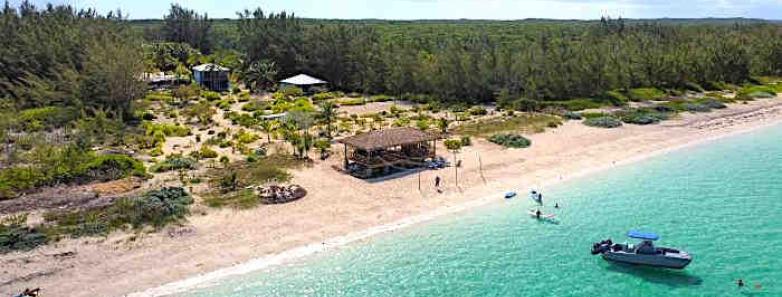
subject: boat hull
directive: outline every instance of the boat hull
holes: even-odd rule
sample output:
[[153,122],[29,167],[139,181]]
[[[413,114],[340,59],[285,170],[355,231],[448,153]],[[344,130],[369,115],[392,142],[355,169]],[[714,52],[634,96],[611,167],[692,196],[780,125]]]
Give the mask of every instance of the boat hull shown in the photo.
[[673,257],[657,255],[648,255],[619,252],[604,252],[602,255],[605,260],[621,263],[639,265],[677,269],[682,269],[689,265],[692,259],[689,257]]

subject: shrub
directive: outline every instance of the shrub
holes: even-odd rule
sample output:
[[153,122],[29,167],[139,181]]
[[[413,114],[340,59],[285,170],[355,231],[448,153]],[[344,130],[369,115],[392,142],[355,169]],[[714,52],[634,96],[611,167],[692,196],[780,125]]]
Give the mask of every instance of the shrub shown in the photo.
[[239,125],[246,128],[250,128],[257,127],[259,121],[253,116],[249,114],[233,112],[229,112],[224,115],[235,125]]
[[12,119],[18,122],[23,130],[28,131],[39,131],[48,128],[60,127],[78,118],[78,113],[76,109],[72,108],[57,107],[53,106],[49,106],[47,107],[35,108],[22,110],[16,115]]
[[732,90],[735,89],[735,86],[728,84],[724,82],[718,82],[710,81],[705,83],[704,82],[703,86],[705,90],[714,91]]
[[159,228],[182,219],[189,213],[189,207],[193,202],[192,198],[182,187],[168,187],[146,192],[139,197],[123,198],[117,200],[109,206],[95,209],[60,212],[51,212],[44,215],[45,220],[51,233],[69,235],[74,238],[83,236],[106,235],[115,230],[130,227],[138,229],[148,226]]
[[688,90],[696,92],[704,92],[705,90],[702,86],[696,83],[692,82],[686,82],[684,83],[684,87],[687,91]]
[[259,139],[259,136],[255,134],[242,130],[241,130],[236,133],[233,137],[238,143],[243,144],[248,144],[253,142]]
[[271,107],[269,103],[261,101],[253,101],[251,102],[245,103],[242,107],[242,111],[252,112],[271,109]]
[[151,92],[147,94],[146,93],[145,99],[151,101],[155,101],[168,102],[166,103],[173,101],[173,97],[170,92]]
[[563,116],[564,118],[570,120],[581,120],[583,117],[578,113],[572,111],[568,111],[563,114]]
[[321,92],[323,93],[318,93],[313,95],[313,100],[316,101],[323,101],[337,98],[345,96],[344,95],[344,93],[340,92]]
[[491,136],[488,140],[493,143],[507,147],[512,148],[526,148],[531,145],[531,141],[528,139],[520,135],[511,133],[500,133]]
[[461,144],[461,146],[471,146],[471,140],[470,136],[463,136],[460,138]]
[[153,136],[157,133],[167,137],[184,137],[190,135],[191,132],[189,128],[178,125],[162,123],[144,122],[143,126],[145,130],[147,135]]
[[707,105],[700,103],[694,102],[690,102],[688,103],[684,103],[684,106],[683,104],[685,110],[691,112],[709,112],[712,110]]
[[588,126],[594,127],[607,128],[616,128],[621,126],[622,122],[614,117],[608,116],[603,116],[600,117],[587,118],[583,123]]
[[201,94],[203,98],[211,102],[212,101],[220,100],[220,98],[221,98],[219,93],[212,91],[205,91],[201,93]]
[[664,92],[656,88],[636,88],[632,89],[628,92],[628,96],[631,101],[651,101],[663,99],[666,95]]
[[367,104],[363,98],[357,98],[355,99],[347,99],[339,100],[338,103],[339,105],[344,106],[355,106]]
[[603,117],[607,116],[607,114],[602,112],[584,112],[579,114],[584,118],[588,119],[595,118]]
[[27,219],[27,215],[10,216],[4,219],[0,222],[0,254],[2,254],[17,251],[28,251],[45,244],[49,241],[48,236],[37,229],[28,227],[26,223]]
[[289,110],[292,111],[315,112],[316,110],[315,106],[310,102],[310,101],[307,97],[300,97],[295,100]]
[[374,95],[369,98],[370,103],[371,102],[385,102],[394,100],[394,98],[390,96],[386,95]]
[[76,169],[76,174],[82,176],[79,178],[89,181],[95,180],[106,181],[114,180],[126,177],[130,175],[141,177],[146,177],[146,169],[141,162],[129,156],[113,154],[101,155],[87,163]]
[[145,177],[146,173],[143,165],[138,161],[128,156],[122,155],[103,155],[97,156],[92,152],[79,150],[73,147],[45,149],[38,148],[36,154],[47,154],[33,164],[16,167],[10,167],[0,170],[0,199],[14,197],[21,192],[27,191],[35,188],[65,183],[85,183],[98,180],[103,181],[113,180],[133,175]]
[[164,172],[175,170],[189,170],[196,169],[197,165],[197,161],[195,159],[188,157],[184,157],[180,155],[171,155],[173,156],[168,156],[165,160],[154,165],[150,169],[150,171],[159,173]]
[[722,109],[727,108],[726,104],[716,99],[709,98],[705,98],[697,101],[702,104],[711,109]]
[[622,106],[626,104],[629,100],[629,98],[618,90],[611,90],[613,91],[608,91],[603,94],[602,98],[610,103],[615,106]]
[[659,111],[657,109],[641,108],[637,109],[633,109],[622,111],[617,113],[621,120],[623,122],[631,124],[644,125],[653,124],[669,118],[668,113]]
[[736,98],[740,100],[748,100],[768,98],[772,98],[776,96],[777,92],[776,88],[772,86],[766,85],[749,85],[741,88],[736,94]]
[[233,102],[229,99],[225,99],[217,102],[216,105],[219,109],[224,110],[229,110]]
[[457,151],[462,148],[462,144],[461,140],[457,139],[448,139],[444,141],[444,146],[449,150],[453,151]]
[[488,112],[484,107],[480,106],[473,106],[468,111],[470,115],[477,116],[487,115],[488,113]]
[[218,153],[207,146],[202,146],[200,150],[199,149],[199,154],[200,158],[207,159],[217,158],[218,157]]

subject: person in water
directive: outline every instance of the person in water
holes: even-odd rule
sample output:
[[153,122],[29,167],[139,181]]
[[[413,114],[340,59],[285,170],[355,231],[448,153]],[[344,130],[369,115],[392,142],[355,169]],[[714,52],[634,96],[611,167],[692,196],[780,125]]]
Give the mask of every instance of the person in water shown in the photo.
[[535,213],[536,218],[539,219],[541,218],[541,212],[538,208]]
[[559,207],[558,203],[555,203],[555,204],[554,208],[558,209]]
[[745,284],[744,283],[743,279],[738,279],[736,283],[738,284],[736,285],[740,288],[743,288]]

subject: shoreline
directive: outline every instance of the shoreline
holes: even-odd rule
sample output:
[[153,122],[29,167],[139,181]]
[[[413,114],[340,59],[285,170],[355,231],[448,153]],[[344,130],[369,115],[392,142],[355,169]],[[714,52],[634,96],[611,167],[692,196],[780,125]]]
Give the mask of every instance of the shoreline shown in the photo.
[[[293,182],[310,190],[307,197],[293,203],[240,210],[227,208],[217,209],[195,204],[186,222],[152,233],[113,233],[108,236],[77,239],[65,239],[29,252],[0,255],[4,269],[0,274],[0,292],[16,292],[28,287],[41,287],[46,295],[82,297],[101,296],[157,296],[210,285],[224,278],[290,262],[378,235],[486,205],[501,198],[504,192],[512,189],[523,194],[532,187],[544,190],[547,186],[706,142],[782,123],[782,96],[746,104],[737,104],[711,113],[685,114],[672,120],[649,126],[626,125],[616,129],[589,128],[578,121],[568,121],[558,128],[528,136],[534,145],[525,149],[505,149],[478,137],[457,156],[462,162],[456,187],[453,169],[429,170],[377,182],[361,180],[336,172],[332,167],[342,161],[340,157],[315,162],[312,166],[292,171]],[[438,193],[434,187],[435,177],[442,177],[443,193]],[[450,153],[443,153],[449,160],[455,156]],[[446,152],[439,143],[437,151]]]
[[[502,201],[503,190],[493,194],[472,198],[454,205],[446,205],[424,213],[406,217],[392,222],[352,232],[345,235],[329,238],[320,243],[312,243],[285,250],[278,253],[252,259],[239,264],[219,269],[123,296],[133,297],[152,296],[165,296],[185,292],[192,289],[207,288],[226,278],[260,271],[264,269],[304,259],[310,256],[330,251],[380,235],[434,220],[447,215],[457,214],[498,201]],[[782,125],[782,117],[778,116],[772,120],[756,119],[744,125],[726,125],[728,131],[721,131],[687,140],[677,145],[670,145],[650,150],[639,155],[619,159],[601,166],[582,169],[566,176],[546,179],[536,186],[547,187],[607,170],[619,166],[626,166],[652,158],[688,148],[707,144],[715,141]],[[660,129],[674,129],[680,127],[689,127],[702,122],[717,121],[765,110],[779,108],[782,104],[777,96],[773,104],[745,110],[729,110],[723,115],[706,115],[699,119],[693,114],[696,119],[680,125],[660,125]],[[517,184],[530,187],[530,182],[523,182],[519,176]],[[522,193],[527,193],[522,189],[512,189]]]

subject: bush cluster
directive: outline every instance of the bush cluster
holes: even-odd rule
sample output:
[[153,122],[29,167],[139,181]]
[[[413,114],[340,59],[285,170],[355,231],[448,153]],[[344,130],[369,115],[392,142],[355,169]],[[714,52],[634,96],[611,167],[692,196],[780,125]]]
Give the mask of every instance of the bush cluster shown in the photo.
[[49,240],[46,234],[35,228],[28,227],[26,223],[27,219],[27,215],[18,215],[9,217],[0,222],[0,254],[16,251],[26,251],[34,249],[38,246],[46,244]]
[[646,108],[635,108],[615,113],[620,118],[622,122],[630,124],[645,125],[653,124],[658,123],[669,118],[669,114],[666,112],[660,111],[656,109]]
[[511,148],[528,148],[531,144],[531,140],[528,139],[520,135],[511,133],[498,133],[500,134],[495,134],[491,136],[488,140],[496,144]]
[[124,198],[117,200],[109,206],[94,209],[46,213],[44,217],[46,227],[51,234],[60,235],[67,235],[73,237],[106,235],[115,230],[128,228],[139,229],[148,226],[159,228],[182,219],[189,213],[189,207],[193,202],[192,198],[182,187],[167,187],[149,191],[138,197]]
[[180,155],[170,155],[165,160],[154,165],[149,170],[157,173],[170,171],[175,170],[192,170],[197,168],[198,161],[194,159],[189,157],[184,157]]
[[659,100],[665,98],[666,96],[665,92],[656,88],[636,88],[634,89],[630,89],[627,94],[628,98],[632,101],[650,101]]
[[146,171],[142,163],[128,156],[115,154],[99,155],[89,151],[85,151],[72,147],[66,148],[57,148],[46,150],[47,155],[33,164],[5,168],[0,171],[0,199],[14,198],[19,194],[39,187],[52,186],[57,184],[84,183],[95,181],[111,181],[132,175],[146,177]]
[[598,117],[587,118],[583,123],[588,126],[594,127],[607,128],[616,128],[622,126],[622,122],[618,119],[614,117],[610,116],[602,116]]

